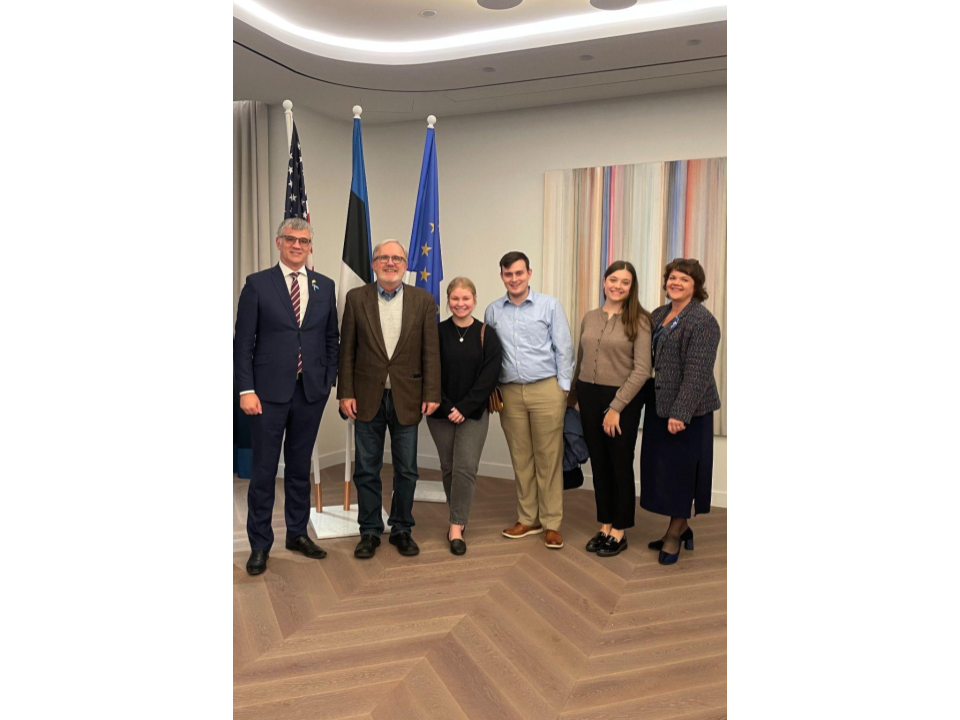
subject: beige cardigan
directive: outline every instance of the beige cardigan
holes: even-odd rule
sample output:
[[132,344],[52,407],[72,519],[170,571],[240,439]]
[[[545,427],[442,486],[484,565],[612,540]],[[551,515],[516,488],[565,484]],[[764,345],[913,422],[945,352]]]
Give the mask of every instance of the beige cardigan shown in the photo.
[[627,338],[620,314],[608,319],[602,307],[587,313],[583,318],[576,367],[570,392],[568,396],[568,405],[572,406],[577,403],[576,384],[577,379],[593,384],[620,387],[610,405],[611,409],[621,412],[634,398],[652,374],[651,343],[651,326],[648,317],[641,317],[639,331],[634,343]]

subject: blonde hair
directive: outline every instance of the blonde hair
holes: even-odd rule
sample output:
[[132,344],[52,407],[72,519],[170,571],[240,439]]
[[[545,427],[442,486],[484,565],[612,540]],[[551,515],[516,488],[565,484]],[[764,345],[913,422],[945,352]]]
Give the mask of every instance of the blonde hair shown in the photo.
[[452,291],[459,288],[465,288],[470,290],[476,301],[477,293],[475,285],[469,278],[460,276],[451,280],[447,286],[446,292],[447,298],[447,303],[449,308],[449,301]]

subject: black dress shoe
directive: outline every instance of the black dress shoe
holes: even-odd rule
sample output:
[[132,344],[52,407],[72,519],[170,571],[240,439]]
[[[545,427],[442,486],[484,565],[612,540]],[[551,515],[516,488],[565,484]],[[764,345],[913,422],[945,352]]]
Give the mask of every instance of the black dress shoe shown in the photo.
[[[685,546],[687,550],[694,550],[693,533],[692,529],[689,527],[680,535],[680,540]],[[664,542],[661,538],[660,540],[648,542],[648,548],[655,550],[662,550]]]
[[391,534],[389,541],[393,545],[397,546],[400,554],[406,556],[414,556],[419,554],[419,548],[409,532],[402,532],[395,534]]
[[267,567],[268,551],[252,551],[249,559],[246,565],[246,570],[249,575],[258,575],[263,573]]
[[589,552],[597,552],[598,550],[604,543],[609,536],[601,531],[597,533],[594,537],[590,539],[584,548]]
[[607,537],[607,539],[603,545],[597,550],[597,555],[600,557],[611,557],[617,555],[628,547],[626,535],[624,535],[619,541],[611,535]]
[[372,558],[381,543],[380,537],[372,534],[363,534],[354,552],[355,557],[363,559]]
[[450,539],[448,534],[448,540],[450,544],[450,550],[453,555],[465,555],[467,548],[465,541],[461,538],[455,539]]
[[289,550],[302,553],[307,557],[319,559],[325,558],[327,554],[324,550],[317,545],[306,535],[303,535],[287,540],[285,547]]

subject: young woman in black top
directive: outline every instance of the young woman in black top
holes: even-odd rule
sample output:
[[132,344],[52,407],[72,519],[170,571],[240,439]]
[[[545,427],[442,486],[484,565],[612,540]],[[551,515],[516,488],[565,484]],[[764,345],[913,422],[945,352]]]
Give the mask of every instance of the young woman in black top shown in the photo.
[[439,325],[441,365],[441,405],[426,421],[438,450],[444,488],[450,509],[450,526],[448,537],[452,554],[462,555],[467,551],[463,535],[475,489],[477,471],[489,424],[488,399],[498,382],[502,359],[502,348],[495,331],[471,316],[477,302],[475,284],[466,277],[457,277],[449,282],[447,289],[448,307],[453,315]]

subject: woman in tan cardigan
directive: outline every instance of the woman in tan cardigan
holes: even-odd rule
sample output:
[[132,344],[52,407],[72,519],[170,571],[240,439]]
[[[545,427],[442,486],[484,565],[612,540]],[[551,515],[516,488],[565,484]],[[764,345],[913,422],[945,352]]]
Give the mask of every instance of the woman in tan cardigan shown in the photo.
[[630,262],[616,261],[607,268],[604,277],[605,302],[602,307],[588,312],[582,320],[578,357],[572,390],[568,397],[568,405],[579,403],[585,440],[590,456],[600,530],[586,545],[586,549],[602,557],[615,556],[627,548],[625,530],[634,526],[636,499],[633,465],[643,400],[640,391],[651,374],[651,317],[639,303],[636,271]]

